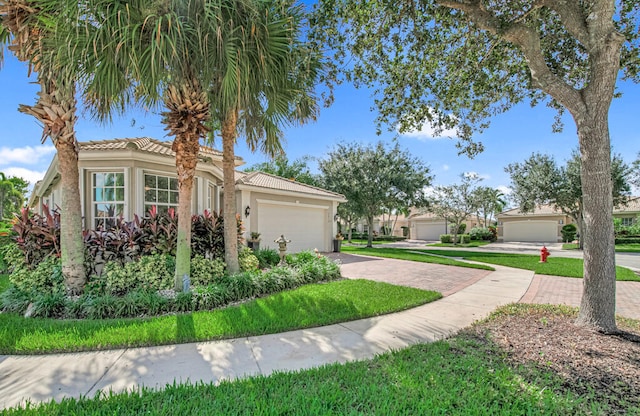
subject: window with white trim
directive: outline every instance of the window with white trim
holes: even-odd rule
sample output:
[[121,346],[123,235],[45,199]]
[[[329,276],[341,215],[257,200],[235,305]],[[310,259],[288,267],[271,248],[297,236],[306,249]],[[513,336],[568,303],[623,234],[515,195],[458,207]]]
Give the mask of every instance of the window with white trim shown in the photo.
[[165,212],[170,208],[178,208],[178,179],[171,177],[144,173],[144,208],[146,213],[153,207],[155,206],[158,213]]
[[115,220],[119,217],[124,215],[125,197],[124,172],[96,172],[92,174],[92,207],[93,225],[95,229],[107,229],[115,225]]
[[624,217],[622,218],[621,219],[621,224],[624,226],[630,226],[634,224],[635,220],[635,218],[631,217]]

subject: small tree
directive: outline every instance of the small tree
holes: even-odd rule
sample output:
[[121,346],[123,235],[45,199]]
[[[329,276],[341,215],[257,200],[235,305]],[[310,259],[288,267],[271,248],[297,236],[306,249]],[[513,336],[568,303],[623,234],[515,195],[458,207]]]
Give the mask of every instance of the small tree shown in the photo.
[[356,144],[339,145],[329,153],[326,159],[320,161],[319,166],[323,176],[323,183],[326,188],[344,195],[349,202],[342,208],[352,219],[366,218],[369,230],[367,247],[372,247],[373,218],[382,213],[386,206],[401,205],[424,206],[427,201],[423,190],[431,183],[432,178],[429,174],[429,170],[422,161],[414,157],[407,151],[401,149],[397,142],[389,149],[380,142],[375,147]]
[[[528,159],[521,163],[514,163],[507,166],[505,170],[511,177],[513,193],[512,197],[522,212],[532,212],[538,204],[549,204],[570,217],[577,225],[580,236],[579,243],[582,250],[585,238],[583,191],[581,177],[581,161],[578,152],[574,151],[565,166],[559,166],[553,157],[537,153],[531,155]],[[626,204],[630,193],[630,187],[627,179],[629,175],[629,168],[623,161],[619,155],[613,155],[611,162],[612,199],[615,208]]]
[[481,180],[476,175],[462,174],[460,183],[447,186],[439,186],[434,189],[433,203],[430,207],[429,210],[439,217],[452,224],[451,229],[453,236],[453,243],[457,244],[457,236],[462,224],[472,214],[476,212],[478,206],[478,202],[476,198],[476,184]]

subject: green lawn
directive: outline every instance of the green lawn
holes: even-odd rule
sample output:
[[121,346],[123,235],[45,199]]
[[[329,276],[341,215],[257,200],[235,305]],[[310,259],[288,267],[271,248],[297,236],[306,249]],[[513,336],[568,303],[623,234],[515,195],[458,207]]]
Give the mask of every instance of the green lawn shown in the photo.
[[453,243],[438,243],[430,244],[427,246],[440,247],[451,247],[453,248],[458,247],[469,248],[478,247],[487,245],[491,243],[491,241],[473,240],[468,243],[464,244],[459,243],[459,244],[454,245]]
[[[539,256],[535,255],[478,252],[449,250],[419,250],[419,251],[432,254],[439,254],[444,256],[457,257],[480,262],[530,270],[538,274],[583,278],[583,263],[582,259],[567,258],[552,256],[548,257],[547,263],[539,263]],[[628,268],[616,266],[616,279],[619,281],[640,281],[640,277]]]
[[[627,252],[640,253],[640,244],[618,244],[614,246],[616,252]],[[562,247],[563,250],[575,250],[579,249],[579,245],[574,243],[565,243]]]
[[[344,244],[348,244],[365,245],[369,242],[365,239],[352,239],[350,243],[346,238],[343,242],[343,246]],[[376,240],[372,241],[372,245],[377,245],[391,243],[391,241],[377,241]]]
[[615,251],[618,252],[631,252],[640,253],[640,244],[618,244],[616,245],[615,246]]
[[309,285],[220,310],[157,317],[144,319],[96,320],[61,320],[30,318],[8,313],[0,314],[0,354],[34,354],[170,344],[239,337],[282,332],[295,329],[320,326],[384,314],[403,310],[433,301],[442,297],[439,293],[366,280],[342,280],[328,283]]
[[[467,263],[447,258],[416,253],[405,249],[393,248],[371,248],[353,247],[349,246],[347,247],[343,247],[343,252],[354,254],[368,255],[372,256],[422,262],[471,268],[487,270],[496,270],[489,266]],[[434,254],[438,254],[435,250]]]
[[[235,381],[223,381],[219,384],[172,384],[161,390],[146,389],[118,394],[108,393],[93,398],[67,399],[29,408],[6,411],[6,415],[117,415],[121,414],[170,415],[361,415],[424,415],[441,414],[464,415],[605,415],[617,413],[624,408],[628,414],[636,414],[640,409],[629,403],[626,407],[624,394],[615,389],[601,394],[594,394],[588,380],[573,380],[568,383],[550,370],[509,364],[508,353],[496,345],[489,335],[480,336],[468,330],[448,339],[428,344],[418,344],[402,350],[383,354],[369,360],[324,366],[310,370],[276,373],[270,376],[258,376]],[[528,308],[539,308],[532,305],[515,305],[526,314]]]

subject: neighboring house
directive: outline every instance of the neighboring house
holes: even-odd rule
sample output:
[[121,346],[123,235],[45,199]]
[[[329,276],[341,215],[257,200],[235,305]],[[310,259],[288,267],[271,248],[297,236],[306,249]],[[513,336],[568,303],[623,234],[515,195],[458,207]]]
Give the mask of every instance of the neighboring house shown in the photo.
[[[405,236],[403,228],[408,228],[408,218],[401,214],[396,218],[396,216],[392,214],[391,216],[385,214],[384,216],[378,216],[373,219],[373,230],[375,234],[381,235],[383,234],[382,230],[383,226],[392,230],[391,235],[400,237]],[[361,219],[353,225],[357,232],[364,233],[368,233],[368,224],[366,219]]]
[[[449,234],[449,229],[452,224],[439,217],[433,213],[428,212],[411,214],[408,219],[409,233],[409,238],[418,240],[439,241],[442,234]],[[465,221],[466,226],[465,233],[468,233],[473,227],[477,227],[481,222],[474,214]]]
[[[498,223],[498,240],[506,242],[562,242],[562,237],[561,230],[564,225],[575,222],[568,215],[564,214],[550,205],[545,204],[535,208],[533,212],[527,213],[523,213],[517,208],[500,213],[497,217]],[[614,218],[621,218],[624,225],[630,225],[640,213],[640,197],[631,197],[626,206],[622,206],[615,209],[613,213]]]
[[[81,202],[85,228],[96,228],[113,221],[120,216],[130,221],[134,215],[143,216],[154,205],[160,212],[178,206],[178,185],[175,166],[175,154],[171,149],[172,142],[145,138],[134,138],[84,142],[79,142],[79,161]],[[261,172],[244,173],[236,171],[236,211],[241,214],[245,229],[245,239],[252,231],[261,233],[261,248],[278,248],[273,241],[282,234],[292,242],[288,246],[291,252],[316,248],[321,251],[330,251],[337,226],[333,219],[339,203],[347,201],[342,195]],[[201,213],[206,210],[220,212],[222,205],[222,153],[209,147],[201,146],[199,159],[196,169],[192,199],[192,213]],[[58,159],[55,155],[44,177],[35,186],[28,205],[40,213],[43,205],[56,206],[61,200],[61,192],[59,184]],[[236,157],[236,167],[244,163],[241,158]]]

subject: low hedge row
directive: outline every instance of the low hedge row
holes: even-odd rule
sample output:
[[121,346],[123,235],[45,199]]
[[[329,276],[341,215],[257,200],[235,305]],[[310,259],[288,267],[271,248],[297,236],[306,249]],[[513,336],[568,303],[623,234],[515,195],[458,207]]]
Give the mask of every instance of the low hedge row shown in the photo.
[[27,291],[13,285],[0,295],[0,305],[3,311],[38,317],[70,319],[99,319],[150,316],[167,313],[184,312],[213,309],[237,302],[297,287],[305,284],[332,280],[340,278],[339,266],[328,258],[309,251],[287,256],[289,264],[285,266],[278,266],[262,271],[255,269],[231,276],[224,274],[210,277],[211,283],[201,286],[195,286],[191,292],[176,293],[171,290],[139,287],[120,295],[109,291],[96,288],[87,291],[83,296],[70,298],[62,290],[38,291]]
[[[456,243],[466,244],[470,244],[471,238],[469,234],[458,234],[456,239]],[[454,235],[450,234],[442,234],[441,236],[440,234],[440,239],[441,243],[450,244],[454,242]]]
[[632,237],[616,237],[615,240],[615,244],[640,244],[640,236],[636,236]]

